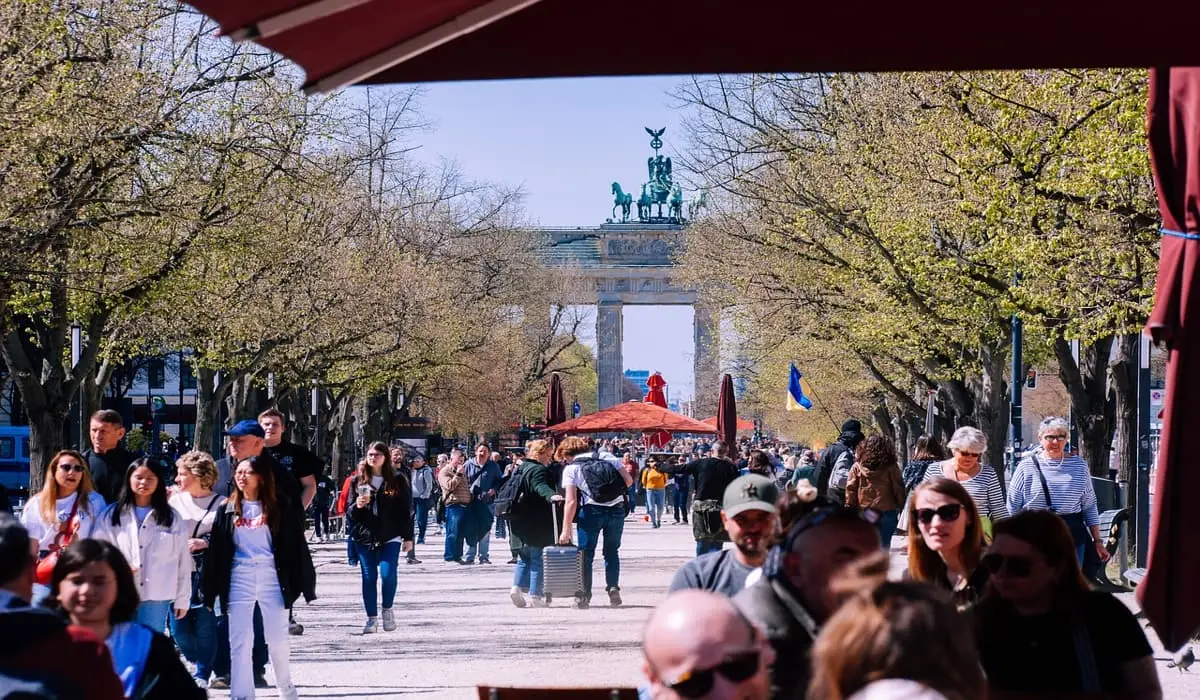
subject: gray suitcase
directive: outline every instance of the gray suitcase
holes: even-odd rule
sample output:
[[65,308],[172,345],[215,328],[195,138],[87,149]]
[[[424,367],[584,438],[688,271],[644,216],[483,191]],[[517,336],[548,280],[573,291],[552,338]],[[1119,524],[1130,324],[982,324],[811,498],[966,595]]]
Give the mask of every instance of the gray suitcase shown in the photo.
[[[544,592],[547,601],[555,597],[567,598],[582,594],[583,589],[582,578],[582,553],[578,547],[553,545],[543,548],[543,570]],[[551,508],[555,539],[557,543],[559,531],[556,505],[552,503]]]

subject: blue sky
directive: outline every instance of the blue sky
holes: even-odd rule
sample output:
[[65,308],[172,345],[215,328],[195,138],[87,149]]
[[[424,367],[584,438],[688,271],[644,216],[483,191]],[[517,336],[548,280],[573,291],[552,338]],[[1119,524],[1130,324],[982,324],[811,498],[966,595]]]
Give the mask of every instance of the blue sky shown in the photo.
[[[682,115],[669,94],[679,77],[538,80],[428,84],[420,103],[423,116],[432,122],[430,132],[420,135],[418,157],[431,162],[444,158],[457,162],[468,178],[520,187],[524,193],[524,206],[532,224],[547,226],[595,226],[612,214],[611,182],[618,181],[627,192],[636,191],[646,179],[646,159],[652,153],[644,127],[666,128],[664,152],[671,156],[684,143],[679,127]],[[690,307],[625,307],[624,368],[660,370],[668,381],[673,399],[692,397],[693,316]],[[594,348],[594,336],[583,339]]]

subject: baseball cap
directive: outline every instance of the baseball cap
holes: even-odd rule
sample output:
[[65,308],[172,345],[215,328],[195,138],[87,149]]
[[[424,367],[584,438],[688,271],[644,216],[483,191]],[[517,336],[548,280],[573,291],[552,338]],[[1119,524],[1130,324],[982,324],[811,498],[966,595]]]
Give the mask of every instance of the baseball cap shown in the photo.
[[749,510],[757,510],[773,513],[777,512],[776,502],[779,496],[778,488],[770,478],[757,474],[750,474],[739,477],[729,484],[724,493],[723,498],[722,508],[726,516],[732,517]]
[[233,437],[241,437],[251,435],[261,438],[265,438],[265,433],[261,426],[254,420],[244,420],[237,423],[227,430],[223,432],[223,435]]

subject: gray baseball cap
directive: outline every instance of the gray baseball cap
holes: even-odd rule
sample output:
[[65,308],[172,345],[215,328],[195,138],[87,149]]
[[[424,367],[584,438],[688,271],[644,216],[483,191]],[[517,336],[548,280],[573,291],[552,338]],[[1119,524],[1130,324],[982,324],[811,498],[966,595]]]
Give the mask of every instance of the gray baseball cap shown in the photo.
[[770,513],[777,513],[776,502],[779,496],[778,488],[770,478],[757,474],[748,474],[735,479],[726,489],[723,496],[722,508],[726,516],[732,517],[749,510],[758,510]]

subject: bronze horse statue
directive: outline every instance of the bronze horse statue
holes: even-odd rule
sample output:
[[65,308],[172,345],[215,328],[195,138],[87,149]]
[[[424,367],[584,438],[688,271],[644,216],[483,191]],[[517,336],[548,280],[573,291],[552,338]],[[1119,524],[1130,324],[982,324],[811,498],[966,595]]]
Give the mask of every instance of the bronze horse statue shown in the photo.
[[615,221],[617,214],[617,209],[621,208],[622,214],[620,221],[624,223],[628,221],[633,200],[632,195],[624,192],[619,183],[613,182],[611,186],[611,191],[614,196],[614,203],[612,217]]

